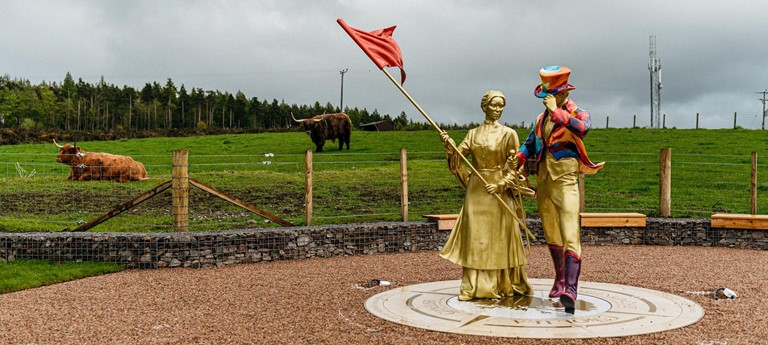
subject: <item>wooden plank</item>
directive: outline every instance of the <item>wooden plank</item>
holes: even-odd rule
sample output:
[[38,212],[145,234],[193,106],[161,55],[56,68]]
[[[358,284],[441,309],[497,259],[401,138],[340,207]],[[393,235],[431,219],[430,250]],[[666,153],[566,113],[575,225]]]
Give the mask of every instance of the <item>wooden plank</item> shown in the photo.
[[638,213],[581,213],[581,226],[586,227],[646,227],[646,215]]
[[436,222],[438,226],[438,230],[451,230],[455,224],[459,214],[439,214],[435,215],[422,215],[430,221]]
[[407,154],[405,148],[401,148],[400,162],[401,166],[401,218],[403,222],[408,222],[408,183],[407,160]]
[[257,214],[260,216],[283,226],[295,226],[291,223],[267,212],[257,208],[237,198],[228,195],[222,191],[191,178],[189,178],[189,183],[196,187],[233,204]]
[[671,211],[671,148],[662,148],[660,151],[660,159],[659,178],[660,194],[659,198],[660,202],[660,212],[662,217],[670,217]]
[[588,218],[646,218],[646,215],[639,213],[595,213],[592,212],[588,213],[581,213],[580,216]]
[[[647,218],[646,215],[638,213],[581,213],[581,226],[590,227],[645,227]],[[423,215],[423,217],[438,224],[438,229],[443,230],[451,230],[456,221],[458,214],[435,214],[433,215]]]
[[175,232],[189,232],[189,219],[188,215],[189,211],[188,154],[188,150],[178,150],[173,151],[172,162],[172,205],[173,227]]
[[768,215],[737,214],[713,214],[711,217],[711,227],[714,228],[743,229],[768,230]]
[[[82,225],[71,231],[78,232],[86,231],[105,221],[122,213],[136,206],[154,196],[166,190],[172,186],[172,181],[169,180],[136,197],[131,200],[116,207],[101,216]],[[65,229],[62,231],[69,231],[69,229]]]
[[305,218],[305,222],[306,226],[312,226],[313,208],[313,154],[311,150],[307,150],[305,154]]
[[757,153],[752,151],[751,156],[751,179],[750,188],[751,214],[754,215],[757,213]]

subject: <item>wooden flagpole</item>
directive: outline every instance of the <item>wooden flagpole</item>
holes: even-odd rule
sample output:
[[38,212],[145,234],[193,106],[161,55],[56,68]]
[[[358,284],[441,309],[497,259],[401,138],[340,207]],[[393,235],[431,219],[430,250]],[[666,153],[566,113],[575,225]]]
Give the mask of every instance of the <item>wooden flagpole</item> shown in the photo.
[[[417,109],[436,130],[442,133],[442,131],[439,127],[426,113],[412,97],[407,92],[400,83],[396,81],[386,69],[382,68],[381,69],[392,82]],[[521,226],[525,229],[527,235],[536,240],[536,238],[528,228],[526,224],[524,223],[501,197],[498,193],[493,194],[496,198]],[[453,142],[449,142],[453,150],[457,153],[464,163],[468,165],[472,171],[481,181],[485,185],[489,184],[476,169],[458,149]]]

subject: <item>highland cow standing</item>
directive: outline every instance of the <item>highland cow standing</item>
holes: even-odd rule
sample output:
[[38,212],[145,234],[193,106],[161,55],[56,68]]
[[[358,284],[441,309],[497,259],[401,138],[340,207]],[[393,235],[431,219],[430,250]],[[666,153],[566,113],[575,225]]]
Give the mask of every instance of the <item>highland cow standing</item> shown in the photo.
[[59,153],[56,158],[57,162],[69,165],[71,169],[68,179],[81,181],[92,180],[107,180],[121,182],[137,181],[147,179],[147,173],[143,164],[132,159],[131,157],[98,152],[87,152],[82,150],[79,146],[67,144],[61,145],[54,140],[54,144],[59,148]]
[[298,122],[316,145],[316,152],[323,152],[323,148],[325,141],[329,139],[334,142],[339,139],[339,150],[343,149],[344,143],[349,151],[350,138],[352,127],[352,123],[348,115],[341,113],[335,113],[333,114],[326,114],[318,115],[309,119],[298,120],[291,114],[294,121]]

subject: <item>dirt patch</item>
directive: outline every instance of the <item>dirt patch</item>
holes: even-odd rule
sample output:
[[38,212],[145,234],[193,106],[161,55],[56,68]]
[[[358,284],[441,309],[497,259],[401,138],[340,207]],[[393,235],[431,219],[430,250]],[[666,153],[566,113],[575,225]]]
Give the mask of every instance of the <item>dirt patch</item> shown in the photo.
[[[705,317],[694,325],[665,332],[619,338],[573,340],[509,339],[435,332],[387,322],[372,315],[363,308],[366,299],[387,289],[425,282],[460,279],[461,269],[432,252],[385,255],[339,257],[238,265],[209,269],[133,270],[13,293],[0,295],[1,343],[14,344],[244,344],[509,344],[729,344],[754,344],[768,338],[768,329],[764,324],[768,306],[762,301],[768,276],[768,251],[697,247],[609,246],[584,246],[582,280],[630,285],[669,293],[693,300],[705,309]],[[546,246],[533,246],[527,273],[531,278],[552,278],[552,269]],[[688,292],[712,291],[719,287],[726,287],[738,293],[739,298],[715,300],[709,295]],[[391,285],[367,287],[373,278],[388,281]]]

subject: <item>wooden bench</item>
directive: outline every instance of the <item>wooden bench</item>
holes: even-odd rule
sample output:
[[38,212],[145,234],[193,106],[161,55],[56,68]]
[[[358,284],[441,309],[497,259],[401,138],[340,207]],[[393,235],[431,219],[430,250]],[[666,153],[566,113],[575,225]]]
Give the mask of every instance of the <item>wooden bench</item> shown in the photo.
[[[646,227],[646,215],[638,213],[581,213],[581,226],[586,227]],[[458,214],[437,214],[433,215],[424,215],[422,216],[430,221],[436,222],[439,230],[451,230],[455,224]]]
[[455,224],[459,214],[438,214],[436,215],[423,215],[423,217],[428,219],[429,221],[436,222],[439,230],[451,230]]
[[713,214],[711,217],[711,228],[745,229],[768,230],[768,215],[737,214]]
[[646,227],[646,215],[638,213],[580,213],[581,217],[581,227]]

